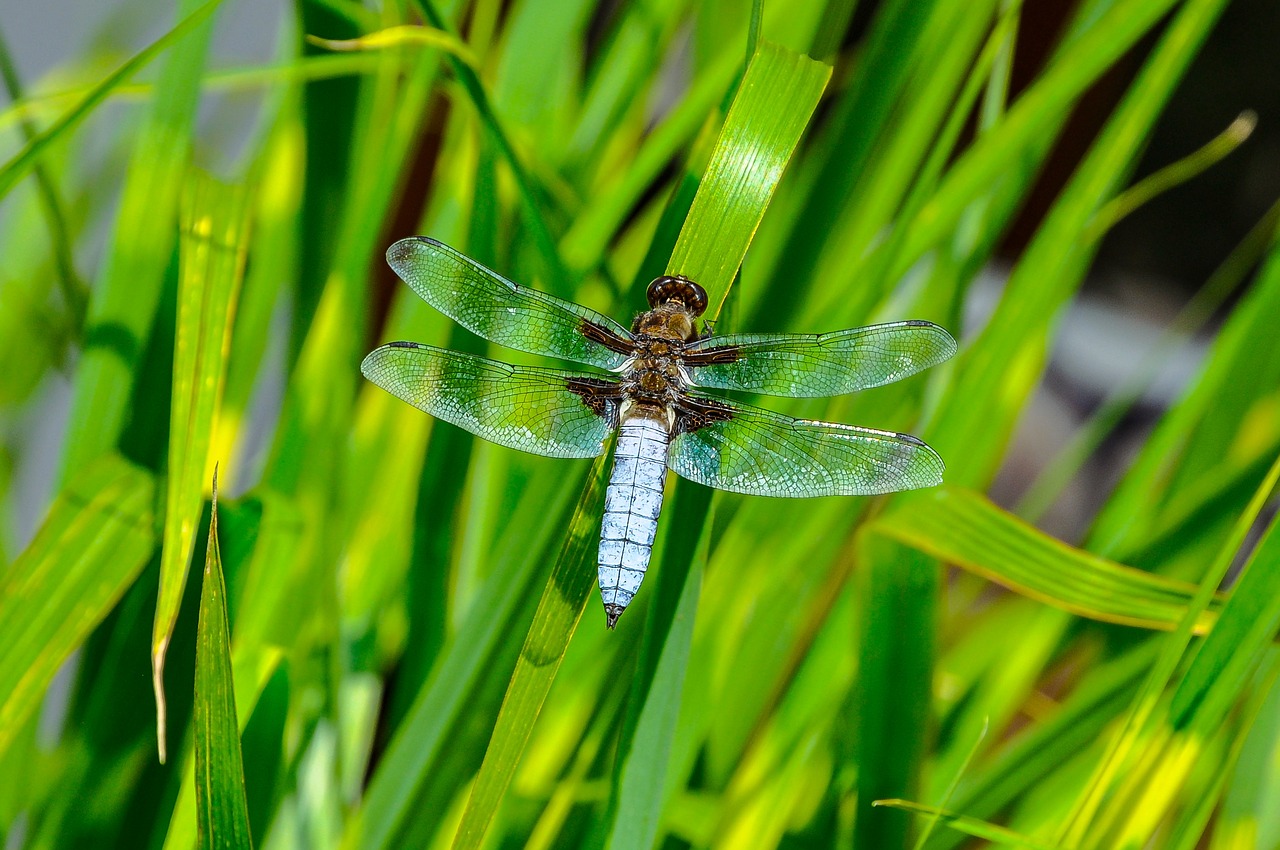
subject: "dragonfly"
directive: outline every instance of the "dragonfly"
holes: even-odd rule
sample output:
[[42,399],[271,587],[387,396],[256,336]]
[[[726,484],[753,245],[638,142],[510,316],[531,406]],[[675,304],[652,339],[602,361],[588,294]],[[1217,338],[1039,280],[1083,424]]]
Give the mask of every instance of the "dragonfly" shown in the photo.
[[609,439],[617,439],[606,492],[597,565],[607,628],[612,629],[638,591],[649,564],[663,498],[667,470],[702,485],[742,494],[787,498],[881,494],[941,484],[944,462],[928,444],[908,434],[784,416],[701,390],[740,391],[786,397],[830,397],[891,383],[949,359],[958,349],[950,333],[930,321],[908,320],[819,334],[714,334],[696,325],[709,303],[702,286],[681,275],[662,275],[647,285],[648,310],[637,314],[629,329],[589,308],[513,282],[435,239],[413,236],[393,243],[386,254],[390,267],[420,297],[461,326],[497,345],[595,367],[596,373],[521,366],[410,341],[393,341],[369,353],[360,369],[370,381],[418,409],[498,445],[553,458],[589,458],[604,454]]

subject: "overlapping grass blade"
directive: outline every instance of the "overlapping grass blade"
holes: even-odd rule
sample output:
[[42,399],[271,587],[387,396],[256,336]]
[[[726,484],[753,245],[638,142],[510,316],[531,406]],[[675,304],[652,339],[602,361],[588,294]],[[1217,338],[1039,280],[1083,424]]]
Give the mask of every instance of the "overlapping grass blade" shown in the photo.
[[590,595],[596,575],[591,566],[603,502],[607,467],[604,456],[594,461],[565,540],[535,614],[510,683],[483,763],[477,776],[453,845],[462,850],[479,847],[517,766],[527,740]]
[[70,654],[107,615],[146,564],[155,547],[154,515],[155,482],[152,475],[115,455],[107,455],[75,477],[57,499],[32,543],[0,576],[0,700],[0,754],[8,748],[39,705],[50,682]]
[[212,487],[212,504],[197,631],[194,716],[194,742],[195,776],[200,848],[252,848],[244,783],[244,774],[234,690],[226,592],[219,549],[217,517],[217,479],[215,470]]
[[166,759],[166,718],[163,676],[165,656],[182,597],[203,501],[203,488],[230,349],[234,313],[247,250],[248,210],[247,193],[240,187],[223,184],[199,172],[191,172],[182,206],[181,266],[173,375],[166,507],[160,579],[151,649],[157,716],[157,736],[160,760]]
[[[1203,0],[1185,5],[1044,222],[1010,278],[1003,300],[984,332],[957,360],[955,380],[932,427],[940,437],[935,446],[948,460],[948,482],[977,484],[988,480],[1012,430],[1020,404],[1011,404],[1010,374],[1018,376],[1025,397],[1044,364],[1050,321],[1079,283],[1093,248],[1080,240],[1099,208],[1120,188],[1157,116],[1223,7],[1223,0]],[[1021,118],[1016,104],[1007,115],[1010,125]]]
[[1030,850],[1062,850],[1055,845],[1038,841],[1003,827],[953,812],[900,799],[882,799],[872,802],[872,806],[895,809],[929,816],[951,828],[968,835],[989,841],[997,845]]
[[[492,688],[500,694],[510,666],[501,660],[518,654],[522,638],[512,624],[529,622],[521,613],[527,597],[536,594],[554,553],[553,542],[560,529],[572,522],[580,492],[576,481],[549,470],[543,480],[530,482],[507,527],[513,531],[497,544],[491,557],[497,568],[491,573],[453,639],[443,649],[429,678],[416,694],[369,785],[361,811],[350,823],[344,846],[366,848],[397,848],[425,829],[418,822],[426,819],[433,825],[442,812],[423,811],[423,801],[441,792],[435,785],[443,776],[447,782],[468,768],[457,755],[459,740],[451,736],[467,716],[476,714],[480,694]],[[532,529],[538,534],[532,539],[521,530]]]
[[1206,281],[1204,285],[1178,314],[1157,345],[1147,354],[1129,378],[1108,397],[1099,409],[1070,441],[1045,467],[1019,500],[1016,512],[1032,523],[1051,506],[1057,496],[1088,458],[1092,456],[1138,401],[1167,358],[1206,324],[1228,298],[1236,292],[1275,238],[1280,220],[1280,202],[1276,202]]
[[[1130,471],[1099,515],[1090,535],[1090,548],[1115,553],[1121,557],[1141,547],[1164,521],[1181,513],[1179,503],[1206,485],[1222,481],[1223,473],[1251,465],[1223,449],[1240,439],[1242,422],[1256,421],[1265,428],[1259,433],[1249,432],[1240,447],[1249,455],[1262,456],[1264,465],[1270,444],[1280,438],[1273,428],[1266,428],[1267,417],[1250,418],[1251,410],[1265,410],[1271,399],[1280,362],[1275,346],[1267,344],[1274,316],[1280,308],[1280,232],[1271,221],[1270,252],[1254,284],[1231,315],[1214,344],[1199,380],[1164,418]],[[1194,477],[1182,471],[1189,467],[1198,471]],[[1261,479],[1265,465],[1254,473]]]
[[[178,10],[189,15],[167,38],[177,44],[165,61],[155,98],[137,135],[102,277],[92,294],[88,311],[83,354],[75,374],[73,403],[63,457],[64,479],[115,445],[126,422],[131,396],[159,299],[165,270],[171,257],[182,177],[188,166],[192,128],[200,100],[199,87],[212,28],[210,17],[220,1],[182,0]],[[105,85],[85,99],[91,107],[112,85]],[[148,60],[165,45],[154,46],[140,55]]]
[[[202,5],[183,3],[182,7],[185,17],[166,34],[129,59],[87,93],[81,101],[40,134],[28,142],[21,152],[0,168],[0,198],[4,197],[32,167],[46,148],[65,134],[74,130],[100,103],[138,71],[204,23],[221,4],[222,0],[208,0]],[[199,40],[200,36],[196,36],[193,41]]]

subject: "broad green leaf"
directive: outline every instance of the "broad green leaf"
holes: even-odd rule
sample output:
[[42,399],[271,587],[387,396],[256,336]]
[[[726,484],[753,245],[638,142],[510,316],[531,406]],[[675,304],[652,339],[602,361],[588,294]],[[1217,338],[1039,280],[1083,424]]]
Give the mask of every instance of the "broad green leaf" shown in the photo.
[[166,652],[178,613],[204,497],[203,482],[211,460],[210,451],[230,350],[235,307],[245,262],[249,224],[247,196],[243,188],[224,184],[198,172],[191,172],[181,210],[181,256],[171,409],[166,508],[159,589],[151,649],[157,716],[157,736],[160,761],[166,760],[166,719],[163,675]]
[[232,671],[230,627],[228,621],[226,591],[219,551],[217,517],[217,483],[215,470],[212,488],[212,508],[197,631],[194,718],[195,780],[200,848],[251,848],[241,749]]
[[832,72],[830,67],[764,41],[745,72],[668,265],[668,273],[684,275],[701,284],[709,296],[708,318],[715,319],[723,306],[727,293],[775,190]]
[[151,475],[115,455],[107,455],[84,470],[61,492],[32,543],[0,576],[0,696],[0,755],[6,750],[37,709],[51,680],[71,653],[108,614],[151,557],[155,544],[153,509],[156,483]]
[[603,505],[606,465],[603,457],[594,461],[563,545],[541,599],[515,669],[484,760],[474,785],[453,845],[457,848],[478,848],[515,771],[526,742],[596,582],[592,558],[599,531],[599,518]]

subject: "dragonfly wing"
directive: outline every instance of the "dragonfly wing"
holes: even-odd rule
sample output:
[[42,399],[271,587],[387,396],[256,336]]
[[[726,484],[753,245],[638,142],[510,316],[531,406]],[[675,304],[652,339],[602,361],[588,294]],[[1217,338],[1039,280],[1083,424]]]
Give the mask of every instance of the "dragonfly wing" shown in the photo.
[[780,497],[810,497],[836,495],[871,495],[933,486],[942,483],[943,461],[931,447],[909,435],[810,420],[800,420],[702,395],[686,394],[676,423],[681,432],[672,439],[667,465],[680,476],[719,489],[746,494]]
[[617,370],[625,364],[633,347],[631,334],[608,317],[580,305],[510,281],[442,243],[424,236],[399,240],[388,249],[387,260],[393,269],[419,296],[446,315],[483,338],[514,349]]
[[737,334],[703,339],[686,348],[683,361],[695,386],[750,391],[789,397],[815,397],[837,395],[893,382],[945,361],[956,353],[956,342],[944,328],[926,321],[906,321],[864,327],[817,335],[765,334]]
[[588,375],[543,368],[519,367],[470,355],[411,342],[396,342],[377,348],[365,358],[360,369],[368,379],[399,398],[436,417],[452,423],[496,444],[544,456],[584,458],[603,454],[605,440],[616,426],[619,397],[617,382]]

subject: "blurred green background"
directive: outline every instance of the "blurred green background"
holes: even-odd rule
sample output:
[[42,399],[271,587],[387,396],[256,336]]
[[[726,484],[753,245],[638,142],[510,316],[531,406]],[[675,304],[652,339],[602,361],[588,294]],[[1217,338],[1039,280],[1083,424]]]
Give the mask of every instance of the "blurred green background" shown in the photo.
[[[1280,848],[1279,537],[1272,536],[1280,435],[1280,151],[1275,4],[1220,0],[899,0],[753,4],[720,0],[398,2],[219,0],[85,4],[70,1],[0,8],[0,749],[2,847],[833,847]],[[629,321],[649,279],[675,263],[729,294],[716,330],[823,331],[913,317],[946,325],[962,343],[954,361],[898,384],[839,399],[762,402],[783,412],[920,434],[948,461],[944,487],[880,499],[754,500],[670,481],[653,574],[612,633],[593,589],[599,466],[520,455],[436,422],[361,380],[359,359],[381,341],[405,338],[523,363],[537,361],[474,339],[415,298],[384,264],[386,245],[410,234],[432,235],[510,277]]]

